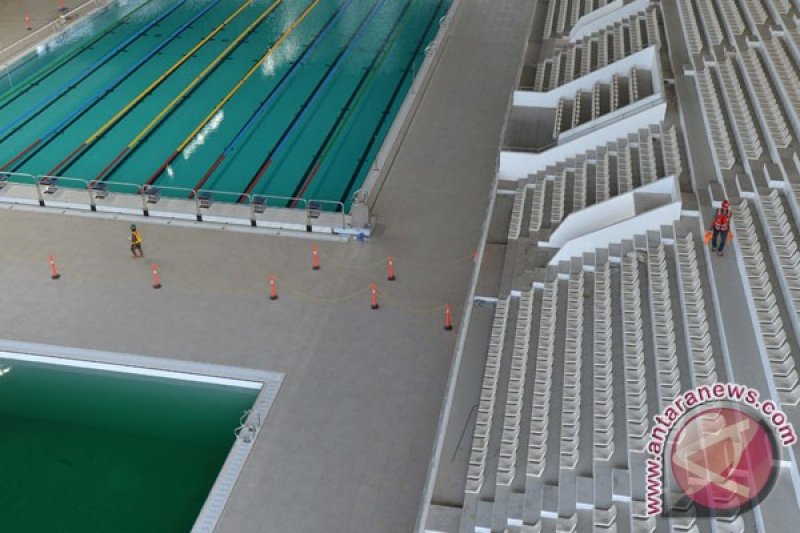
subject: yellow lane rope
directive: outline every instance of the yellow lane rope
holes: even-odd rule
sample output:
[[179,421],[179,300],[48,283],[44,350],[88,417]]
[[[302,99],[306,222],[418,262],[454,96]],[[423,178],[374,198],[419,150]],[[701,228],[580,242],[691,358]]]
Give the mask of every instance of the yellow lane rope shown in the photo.
[[[132,100],[94,133],[88,137],[84,144],[88,145],[94,142],[111,128],[133,108],[137,105],[148,95],[195,54],[200,49],[236,18],[249,6],[255,1],[253,0],[246,0],[239,8],[194,46],[191,50],[186,53],[175,63]],[[280,3],[283,0],[278,0],[276,4]]]
[[127,146],[132,149],[158,125],[164,117],[168,114],[216,68],[220,62],[222,62],[262,21],[274,11],[283,0],[277,0],[264,12],[218,56],[187,86],[165,107],[145,127]]
[[245,75],[233,88],[212,110],[203,120],[178,147],[177,152],[182,152],[192,141],[199,133],[236,94],[252,75],[257,72],[262,65],[302,22],[320,2],[322,0],[314,0],[301,15],[280,37],[267,51],[262,57]]

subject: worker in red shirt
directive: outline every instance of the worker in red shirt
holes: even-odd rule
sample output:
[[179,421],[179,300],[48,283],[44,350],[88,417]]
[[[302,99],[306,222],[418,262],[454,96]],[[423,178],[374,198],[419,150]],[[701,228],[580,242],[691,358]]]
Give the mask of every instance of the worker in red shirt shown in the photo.
[[715,217],[712,223],[711,230],[713,234],[711,241],[712,251],[717,251],[719,256],[723,256],[723,252],[728,236],[732,214],[729,201],[724,200],[720,209],[718,209]]

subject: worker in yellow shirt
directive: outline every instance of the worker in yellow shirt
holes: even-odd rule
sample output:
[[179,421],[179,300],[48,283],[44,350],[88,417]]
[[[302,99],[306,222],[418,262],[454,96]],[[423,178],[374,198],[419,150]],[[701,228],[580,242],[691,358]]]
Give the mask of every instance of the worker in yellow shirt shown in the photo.
[[131,243],[130,250],[134,257],[144,257],[142,246],[143,241],[140,233],[137,229],[135,224],[130,226],[131,234]]

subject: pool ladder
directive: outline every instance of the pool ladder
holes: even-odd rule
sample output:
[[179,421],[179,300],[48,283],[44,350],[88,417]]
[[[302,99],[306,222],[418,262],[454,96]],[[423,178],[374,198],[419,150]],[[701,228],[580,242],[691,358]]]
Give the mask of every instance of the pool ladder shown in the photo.
[[256,423],[248,422],[249,417],[252,413],[252,409],[245,410],[240,418],[240,423],[234,432],[236,438],[241,438],[244,443],[251,443],[254,439],[261,424],[261,414],[258,412],[255,413],[257,418]]

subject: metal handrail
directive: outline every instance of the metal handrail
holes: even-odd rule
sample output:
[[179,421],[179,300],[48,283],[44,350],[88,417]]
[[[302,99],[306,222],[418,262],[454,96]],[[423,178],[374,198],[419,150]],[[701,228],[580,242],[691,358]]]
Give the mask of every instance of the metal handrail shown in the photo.
[[79,182],[83,183],[85,188],[89,186],[89,182],[85,179],[67,176],[57,176],[44,174],[36,176],[37,181],[44,179],[51,179],[61,181],[68,181]]
[[[202,203],[206,198],[213,201],[216,196],[229,196],[238,199],[246,198],[249,205],[250,200],[250,195],[245,193],[237,193],[207,189],[200,189],[195,192],[195,204],[196,214],[198,218],[198,221],[202,219],[201,209],[203,208]],[[229,204],[227,203],[224,205],[239,206],[238,202],[234,201]],[[252,219],[252,209],[250,209],[251,215],[251,221]]]
[[[338,227],[343,229],[347,227],[347,216],[344,203],[340,201],[311,199],[300,197],[260,194],[252,195],[244,193],[206,189],[195,190],[187,188],[171,186],[150,186],[125,182],[109,182],[65,176],[47,175],[36,175],[9,171],[0,173],[0,177],[16,177],[25,179],[14,184],[34,187],[41,206],[46,206],[46,197],[44,187],[58,187],[59,182],[77,184],[68,190],[85,191],[88,199],[88,205],[93,212],[97,210],[98,200],[102,200],[111,195],[133,198],[141,197],[141,209],[145,217],[149,215],[149,205],[150,197],[157,194],[160,198],[162,192],[176,192],[174,199],[188,201],[185,210],[189,211],[190,202],[194,201],[194,213],[201,222],[203,209],[210,208],[214,200],[223,197],[244,200],[240,202],[220,202],[226,206],[239,206],[250,211],[249,220],[255,226],[259,214],[269,208],[293,211],[299,213],[304,213],[307,227],[311,227],[317,218],[324,213],[340,217],[339,226],[332,224],[334,228]],[[233,213],[234,218],[248,220],[247,216]],[[360,189],[354,195],[368,195],[367,191]],[[201,208],[201,202],[207,199],[211,202]],[[129,191],[115,191],[114,188],[129,188]],[[43,180],[52,180],[52,182],[43,182]],[[287,207],[294,204],[295,208]]]
[[203,193],[209,193],[213,195],[218,195],[229,196],[237,198],[246,198],[249,202],[251,195],[244,193],[236,193],[227,191],[223,191],[214,189],[198,189],[195,193],[198,197]]
[[342,220],[341,227],[345,227],[346,223],[346,215],[344,209],[345,205],[342,201],[337,201],[319,200],[309,199],[307,205],[306,212],[307,210],[307,217],[310,222],[311,216],[312,208],[315,204],[321,207],[326,206],[334,206],[333,213],[341,213]]
[[[285,203],[288,205],[292,203],[303,203],[303,209],[306,209],[307,207],[308,200],[304,198],[300,197],[284,196],[276,195],[256,194],[252,195],[251,202],[257,198],[274,199]],[[268,205],[268,202],[265,203]]]
[[0,176],[21,177],[26,177],[32,179],[30,185],[35,185],[37,178],[36,176],[31,174],[6,171],[5,171],[0,172]]
[[[83,183],[83,189],[87,190],[89,197],[89,203],[90,207],[94,206],[92,195],[87,181],[82,179],[62,176],[38,175],[36,178],[35,185],[40,206],[45,206],[46,203],[45,198],[45,191],[42,189],[44,180],[52,180],[54,187],[60,181]],[[80,190],[80,188],[76,188],[76,190]]]
[[[137,184],[125,182],[112,181],[114,182],[106,181],[99,182],[96,180],[92,180],[88,182],[90,186],[96,183],[103,183],[107,184],[108,188],[110,189],[114,186],[132,187],[131,188],[137,191],[135,192],[127,192],[115,193],[118,194],[141,194],[143,188],[141,184]],[[112,193],[114,191],[109,191]]]
[[139,185],[139,194],[143,194],[147,189],[149,187],[155,190],[164,191],[179,191],[183,193],[188,193],[188,197],[187,195],[186,198],[193,199],[197,193],[197,192],[192,189],[188,188],[169,186],[165,186],[159,185],[151,186]]

